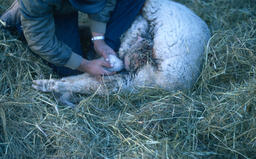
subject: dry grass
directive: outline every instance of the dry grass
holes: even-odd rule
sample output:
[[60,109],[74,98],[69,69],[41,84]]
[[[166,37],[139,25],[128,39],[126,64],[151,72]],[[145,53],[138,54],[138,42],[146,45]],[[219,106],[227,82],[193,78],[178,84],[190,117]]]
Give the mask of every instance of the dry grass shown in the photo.
[[[204,19],[210,27],[213,35],[207,50],[207,55],[202,74],[194,88],[188,92],[169,92],[153,89],[145,89],[136,94],[117,94],[101,97],[93,95],[87,96],[79,96],[83,99],[75,109],[71,109],[57,105],[55,100],[51,94],[41,93],[31,89],[31,80],[38,78],[48,78],[52,72],[40,59],[29,52],[27,46],[15,36],[4,30],[0,30],[0,156],[7,159],[16,158],[107,158],[164,158],[168,159],[189,158],[225,158],[229,159],[256,158],[256,77],[255,71],[256,61],[256,5],[254,0],[194,0],[190,1],[184,0],[178,1],[184,3]],[[2,12],[6,7],[6,0],[0,0],[0,8]]]

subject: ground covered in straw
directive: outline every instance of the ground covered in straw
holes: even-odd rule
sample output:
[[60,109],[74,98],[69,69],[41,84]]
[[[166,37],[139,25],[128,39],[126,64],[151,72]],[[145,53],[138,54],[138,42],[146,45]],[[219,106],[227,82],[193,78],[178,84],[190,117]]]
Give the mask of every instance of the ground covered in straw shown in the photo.
[[[212,37],[207,50],[207,54],[202,73],[198,81],[192,90],[187,92],[169,92],[153,89],[145,89],[135,94],[117,94],[101,97],[93,95],[87,96],[78,95],[82,100],[75,109],[70,109],[63,106],[59,106],[51,94],[40,93],[31,88],[31,81],[34,79],[51,77],[52,70],[28,50],[27,46],[18,37],[5,30],[0,29],[0,157],[8,159],[17,158],[86,158],[90,159],[101,158],[164,158],[168,159],[187,158],[225,158],[229,159],[256,158],[256,70],[256,0],[177,0],[193,10],[205,20],[211,29]],[[0,12],[2,13],[10,1],[0,0]]]

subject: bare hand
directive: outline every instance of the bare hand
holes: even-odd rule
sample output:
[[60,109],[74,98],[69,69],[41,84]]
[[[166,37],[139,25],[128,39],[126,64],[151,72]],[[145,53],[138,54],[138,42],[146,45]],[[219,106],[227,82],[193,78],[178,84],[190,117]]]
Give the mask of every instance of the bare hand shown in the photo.
[[[109,46],[106,44],[104,40],[97,40],[93,41],[94,46],[94,50],[95,50],[97,54],[105,58],[106,59],[107,59],[109,54],[113,54],[116,55],[115,51]],[[103,34],[94,32],[92,32],[92,35],[95,36],[103,36]]]
[[107,59],[109,54],[113,54],[116,55],[115,51],[109,46],[106,44],[104,40],[98,40],[94,41],[94,48],[97,54],[105,58],[106,59]]
[[110,72],[103,68],[105,67],[109,68],[111,67],[109,63],[104,60],[103,58],[98,58],[100,59],[90,60],[92,61],[84,60],[82,63],[79,67],[78,70],[84,72],[86,72],[93,76],[107,75],[111,75],[115,73],[116,72]]

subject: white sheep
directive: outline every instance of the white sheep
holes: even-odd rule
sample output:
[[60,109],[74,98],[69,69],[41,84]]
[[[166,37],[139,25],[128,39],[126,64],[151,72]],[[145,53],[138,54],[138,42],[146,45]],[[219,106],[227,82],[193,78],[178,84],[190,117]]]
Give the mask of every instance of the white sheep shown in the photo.
[[[55,79],[35,80],[33,86],[34,88],[44,92],[56,92],[68,94],[73,93],[81,93],[88,94],[95,93],[99,94],[112,93],[119,91],[133,91],[137,88],[146,87],[156,87],[171,91],[179,89],[190,89],[200,75],[203,58],[205,57],[204,52],[205,47],[210,37],[210,32],[205,22],[189,9],[183,5],[169,0],[147,0],[143,9],[142,15],[137,17],[130,29],[126,33],[122,39],[122,43],[118,53],[120,59],[124,61],[126,72],[116,74],[112,76],[104,76],[100,82],[86,73],[80,75],[72,76],[60,79]],[[121,68],[123,63],[117,62],[117,63]],[[111,61],[115,61],[115,57],[111,57]]]

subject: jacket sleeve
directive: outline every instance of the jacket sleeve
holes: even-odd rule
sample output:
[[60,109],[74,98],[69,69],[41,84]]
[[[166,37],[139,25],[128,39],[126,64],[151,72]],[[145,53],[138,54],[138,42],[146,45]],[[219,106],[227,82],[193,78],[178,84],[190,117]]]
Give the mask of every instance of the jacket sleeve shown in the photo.
[[111,14],[114,9],[116,4],[116,0],[107,0],[105,7],[98,13],[94,14],[90,14],[88,15],[90,20],[90,28],[92,32],[104,33],[102,34],[104,34],[106,30],[106,25],[110,18]]
[[39,55],[44,59],[56,65],[61,66],[65,66],[72,69],[76,69],[81,63],[83,58],[77,54],[71,51],[73,50],[62,42],[58,40],[55,34],[55,26],[53,14],[53,5],[48,3],[44,0],[19,0],[21,12],[21,19],[24,35],[28,43],[28,45],[33,52]]

